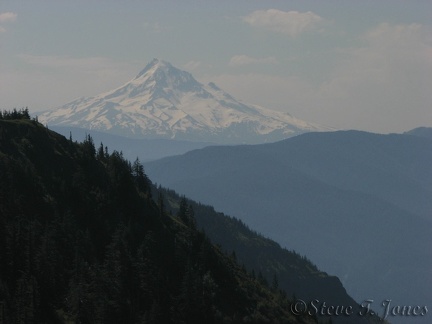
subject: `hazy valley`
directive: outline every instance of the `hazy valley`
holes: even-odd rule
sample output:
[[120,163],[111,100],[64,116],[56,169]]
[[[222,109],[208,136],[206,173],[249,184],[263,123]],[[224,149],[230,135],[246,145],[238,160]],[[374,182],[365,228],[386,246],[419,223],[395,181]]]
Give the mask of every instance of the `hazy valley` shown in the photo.
[[[154,59],[133,79],[116,89],[91,97],[81,98],[31,118],[28,110],[4,112],[0,121],[1,203],[3,232],[1,289],[5,318],[18,322],[21,315],[34,321],[63,322],[116,323],[127,318],[127,322],[223,322],[252,322],[311,323],[329,320],[328,316],[294,315],[292,307],[298,298],[309,302],[316,300],[360,310],[365,300],[374,300],[372,307],[379,317],[384,314],[381,302],[391,298],[396,305],[429,306],[432,302],[430,274],[432,270],[432,199],[432,144],[430,128],[417,128],[402,134],[377,134],[359,131],[342,131],[301,120],[288,114],[241,102],[212,83],[202,85],[190,73],[180,70],[163,60]],[[331,316],[332,323],[362,323],[379,321],[378,316]],[[404,320],[396,316],[387,319],[396,322]],[[409,320],[425,321],[423,315]]]

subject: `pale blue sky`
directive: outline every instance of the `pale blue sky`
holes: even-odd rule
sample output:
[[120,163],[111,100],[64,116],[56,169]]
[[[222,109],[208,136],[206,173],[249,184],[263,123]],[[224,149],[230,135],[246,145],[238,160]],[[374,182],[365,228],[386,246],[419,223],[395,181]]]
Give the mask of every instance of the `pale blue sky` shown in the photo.
[[277,110],[286,111],[299,118],[343,129],[352,128],[384,133],[405,131],[418,126],[432,126],[432,1],[347,1],[252,1],[113,1],[79,0],[24,1],[0,0],[0,109],[28,106],[34,112],[54,108],[79,97],[95,95],[118,86],[132,78],[153,58],[162,58],[191,73],[201,82],[212,82],[241,100]]

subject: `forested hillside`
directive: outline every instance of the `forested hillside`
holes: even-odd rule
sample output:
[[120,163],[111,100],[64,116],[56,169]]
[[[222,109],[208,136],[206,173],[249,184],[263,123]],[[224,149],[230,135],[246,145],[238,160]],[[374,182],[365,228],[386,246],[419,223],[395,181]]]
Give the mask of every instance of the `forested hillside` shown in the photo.
[[90,135],[80,144],[51,131],[29,118],[27,109],[20,112],[2,113],[0,123],[0,300],[2,308],[1,319],[4,323],[245,323],[309,323],[315,321],[312,317],[294,316],[289,311],[289,300],[277,289],[270,289],[251,276],[229,256],[211,244],[206,235],[196,229],[193,214],[189,209],[182,209],[175,216],[168,213],[161,197],[152,197],[149,181],[140,162],[130,163],[117,152],[111,152],[102,145],[96,148]]
[[212,206],[217,210],[240,219],[249,226],[286,247],[308,257],[322,270],[340,278],[349,295],[359,302],[366,299],[381,301],[391,298],[402,304],[428,304],[432,302],[430,274],[432,270],[432,217],[432,142],[426,138],[403,134],[378,134],[356,131],[340,131],[320,133],[307,133],[279,142],[260,145],[215,146],[189,152],[180,156],[166,158],[145,164],[146,172],[152,180],[192,199]]
[[[162,196],[167,209],[173,214],[177,214],[187,206],[194,212],[197,228],[202,228],[213,243],[221,247],[227,254],[231,255],[255,277],[260,281],[274,289],[280,289],[288,296],[303,300],[309,304],[312,302],[320,304],[350,306],[354,309],[361,310],[361,306],[352,298],[348,294],[339,279],[319,270],[306,256],[302,256],[294,251],[290,251],[281,247],[277,242],[263,236],[250,228],[240,220],[217,211],[212,207],[188,199],[184,196],[178,195],[175,191],[158,187],[153,187],[153,192]],[[376,316],[361,316],[357,313],[350,316],[331,316],[332,323],[368,323],[383,322]],[[329,320],[329,316],[325,314],[320,316],[318,312],[320,322]]]

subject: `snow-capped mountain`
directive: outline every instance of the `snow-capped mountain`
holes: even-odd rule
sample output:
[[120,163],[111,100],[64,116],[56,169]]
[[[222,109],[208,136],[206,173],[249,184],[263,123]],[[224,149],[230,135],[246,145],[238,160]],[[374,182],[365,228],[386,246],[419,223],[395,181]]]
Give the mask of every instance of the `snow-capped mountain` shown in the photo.
[[205,85],[200,83],[189,73],[176,68],[166,61],[154,59],[132,80],[118,88],[93,97],[80,98],[53,110],[45,112],[38,117],[40,122],[53,126],[70,126],[106,132],[136,138],[167,138],[187,140],[206,141],[223,144],[260,143],[278,140],[309,131],[324,131],[329,129],[321,126],[305,122],[283,112],[269,110],[258,106],[241,103],[212,83]]

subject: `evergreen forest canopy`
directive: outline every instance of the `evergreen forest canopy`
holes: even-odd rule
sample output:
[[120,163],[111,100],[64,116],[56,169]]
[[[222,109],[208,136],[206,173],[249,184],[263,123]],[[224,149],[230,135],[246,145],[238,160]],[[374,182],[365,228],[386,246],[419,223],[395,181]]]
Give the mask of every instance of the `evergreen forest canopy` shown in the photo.
[[183,199],[177,214],[168,213],[162,195],[153,198],[150,181],[138,159],[133,164],[125,160],[120,152],[109,153],[102,143],[97,150],[90,135],[80,144],[48,130],[30,116],[27,109],[0,113],[0,259],[0,292],[1,320],[5,323],[258,323],[314,323],[315,318],[292,315],[289,311],[289,299],[276,287],[270,288],[251,276],[229,256],[213,245],[204,233],[196,229],[193,208]]
[[27,107],[19,110],[18,111],[15,107],[12,111],[6,111],[8,110],[1,111],[0,109],[0,120],[16,120],[25,119],[30,120],[30,116],[28,108]]

